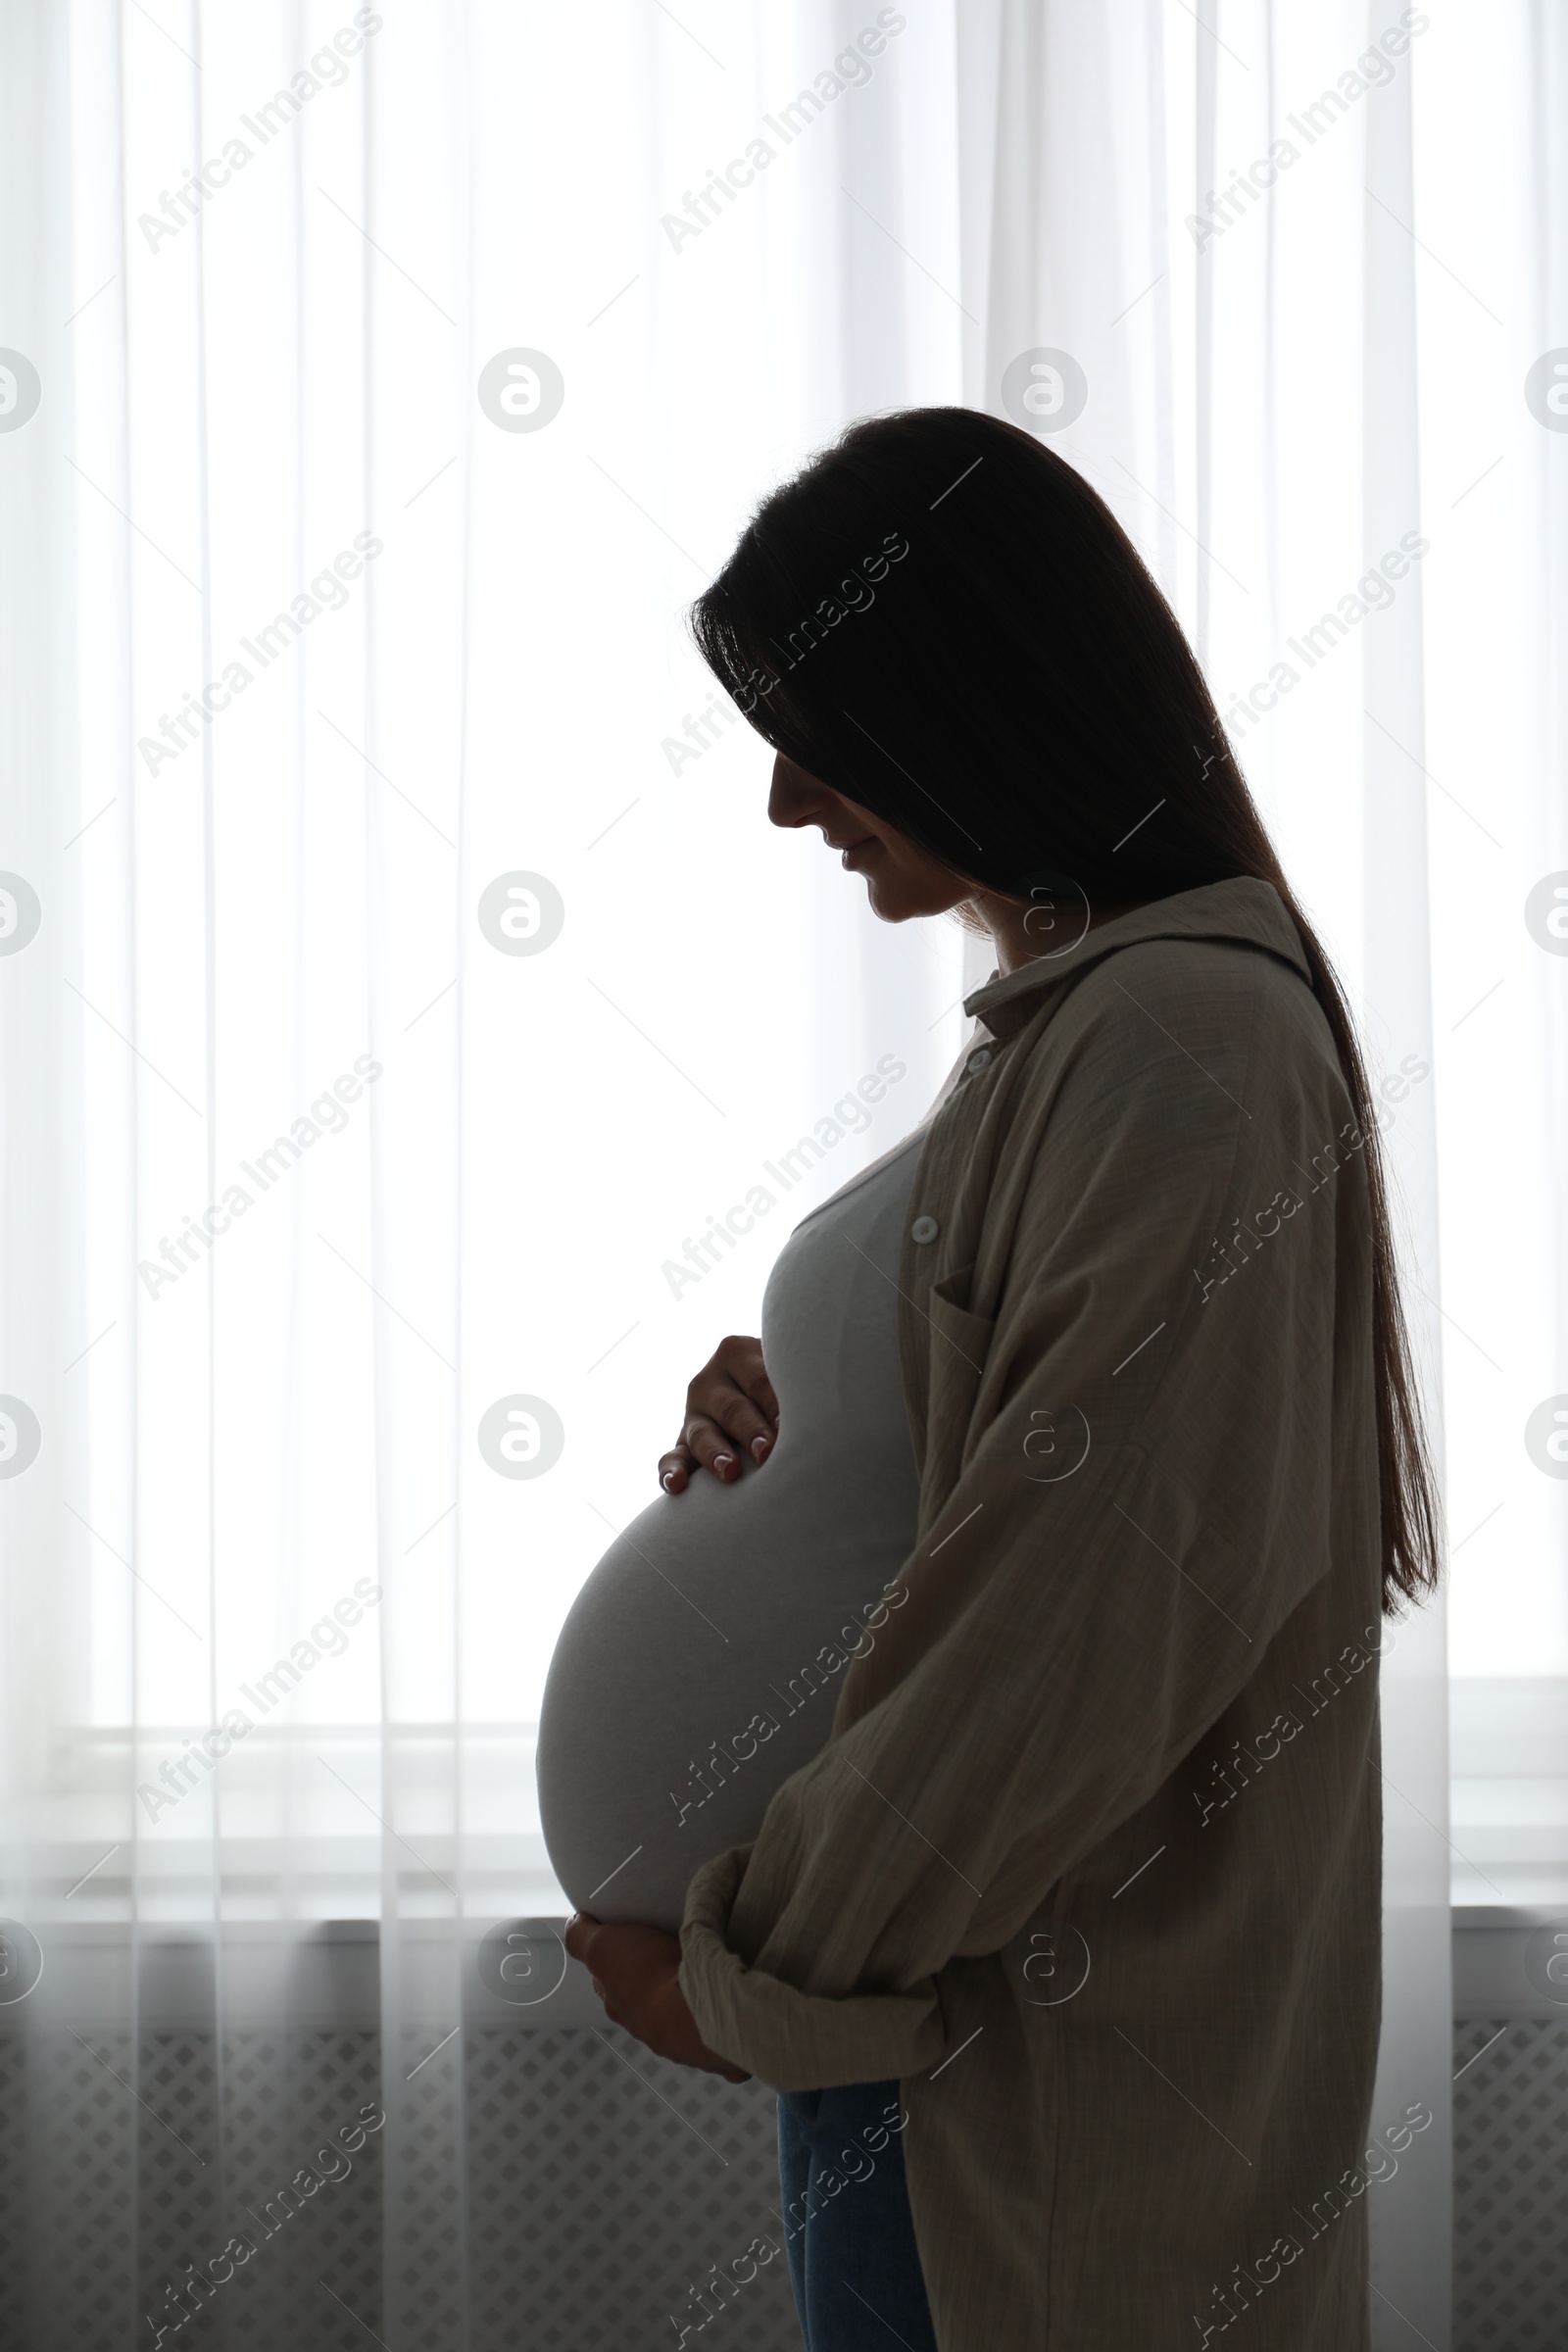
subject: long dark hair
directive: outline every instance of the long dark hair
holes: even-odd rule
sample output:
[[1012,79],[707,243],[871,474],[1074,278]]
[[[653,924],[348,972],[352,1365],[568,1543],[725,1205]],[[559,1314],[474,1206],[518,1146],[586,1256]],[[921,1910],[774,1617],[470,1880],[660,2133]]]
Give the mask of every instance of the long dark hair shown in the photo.
[[1373,1328],[1385,1611],[1432,1591],[1440,1573],[1439,1505],[1399,1293],[1378,1115],[1348,1003],[1319,940],[1293,896],[1198,664],[1168,603],[1109,509],[1077,471],[1028,432],[972,410],[933,407],[858,421],[761,503],[723,569],[691,609],[690,625],[705,660],[756,729],[779,752],[985,889],[1022,899],[1047,875],[1070,877],[1098,905],[1137,905],[1235,876],[1271,883],[1297,927],[1363,1137],[1372,1232]]

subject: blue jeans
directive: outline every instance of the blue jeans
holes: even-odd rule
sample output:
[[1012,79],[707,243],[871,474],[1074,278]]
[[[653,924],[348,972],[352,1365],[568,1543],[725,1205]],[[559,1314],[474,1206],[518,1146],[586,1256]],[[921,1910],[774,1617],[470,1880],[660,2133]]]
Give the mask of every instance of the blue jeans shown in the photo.
[[896,2081],[778,2096],[779,2166],[790,2275],[807,2352],[868,2352],[873,2345],[905,2343],[909,2352],[937,2352],[906,2185],[901,2131],[904,2112]]

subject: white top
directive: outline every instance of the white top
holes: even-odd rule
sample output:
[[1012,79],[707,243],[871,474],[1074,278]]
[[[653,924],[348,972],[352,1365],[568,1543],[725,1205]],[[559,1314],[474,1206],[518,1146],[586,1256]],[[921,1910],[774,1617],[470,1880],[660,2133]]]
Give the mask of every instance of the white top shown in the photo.
[[772,1455],[726,1486],[700,1470],[682,1494],[662,1494],[629,1524],[593,1570],[565,1620],[546,1681],[537,1755],[541,1820],[553,1867],[574,1904],[600,1918],[679,1929],[688,1882],[702,1862],[756,1836],[775,1788],[817,1753],[828,1733],[850,1647],[866,1640],[862,1619],[913,1549],[918,1490],[897,1348],[897,1269],[923,1127],[803,1220],[778,1256],[763,1298],[761,1341],[781,1418]]

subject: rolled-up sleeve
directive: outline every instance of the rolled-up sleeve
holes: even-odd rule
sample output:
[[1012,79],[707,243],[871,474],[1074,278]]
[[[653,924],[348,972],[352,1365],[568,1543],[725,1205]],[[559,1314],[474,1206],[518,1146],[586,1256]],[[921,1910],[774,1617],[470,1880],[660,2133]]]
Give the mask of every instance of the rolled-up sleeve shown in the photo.
[[945,2043],[934,1984],[918,1981],[900,1991],[858,1990],[849,1998],[803,1991],[779,1976],[749,1966],[727,1943],[730,1916],[753,1847],[733,1848],[697,1874],[682,1926],[682,1981],[709,2045],[725,2053],[744,2046],[746,2069],[781,2089],[819,2087],[833,2082],[888,2080],[939,2061]]

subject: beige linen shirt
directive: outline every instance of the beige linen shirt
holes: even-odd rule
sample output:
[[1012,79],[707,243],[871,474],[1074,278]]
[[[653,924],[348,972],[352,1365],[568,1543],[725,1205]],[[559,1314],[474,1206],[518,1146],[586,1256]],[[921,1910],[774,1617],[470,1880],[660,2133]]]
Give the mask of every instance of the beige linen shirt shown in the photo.
[[688,1891],[680,1981],[708,2044],[782,2090],[899,2078],[910,2204],[941,2352],[1140,2352],[1208,2343],[1257,2352],[1357,2352],[1367,2341],[1363,2148],[1376,2052],[1380,1994],[1379,1509],[1363,1143],[1294,927],[1270,885],[1243,878],[1187,892],[1114,920],[968,999],[983,1027],[923,1146],[902,1252],[899,1348],[922,1491],[916,1548],[857,1635],[827,1746],[777,1790],[757,1838],[703,1867]]

